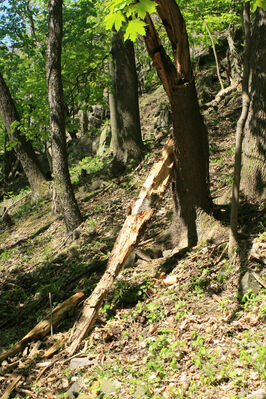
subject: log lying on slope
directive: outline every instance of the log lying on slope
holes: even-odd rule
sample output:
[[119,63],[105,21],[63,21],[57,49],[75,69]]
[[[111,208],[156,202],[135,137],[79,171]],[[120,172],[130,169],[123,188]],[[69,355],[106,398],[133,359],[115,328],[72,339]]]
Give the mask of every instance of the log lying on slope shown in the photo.
[[42,338],[48,334],[51,330],[51,326],[55,326],[64,318],[65,314],[73,309],[82,300],[84,296],[84,292],[80,292],[75,294],[62,303],[57,306],[53,311],[51,315],[37,324],[34,328],[15,345],[10,349],[0,354],[0,362],[1,362],[8,357],[14,356],[16,354],[22,352],[25,347],[29,342]]
[[99,310],[104,300],[111,288],[115,279],[122,269],[126,261],[136,245],[145,225],[151,218],[154,212],[156,204],[164,193],[170,178],[173,165],[173,150],[174,146],[172,138],[163,148],[161,160],[154,165],[150,173],[143,186],[138,198],[131,208],[131,214],[127,217],[115,243],[109,259],[106,271],[91,295],[84,303],[82,314],[79,319],[74,328],[73,334],[70,338],[68,351],[70,355],[74,354],[82,339],[86,337],[96,318]]

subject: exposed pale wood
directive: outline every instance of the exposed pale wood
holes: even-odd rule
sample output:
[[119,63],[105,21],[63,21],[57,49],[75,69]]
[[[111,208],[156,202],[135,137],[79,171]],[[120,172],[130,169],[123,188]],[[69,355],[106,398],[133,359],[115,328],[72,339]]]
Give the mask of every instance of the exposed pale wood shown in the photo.
[[[0,362],[1,362],[8,357],[14,356],[16,354],[22,351],[28,343],[37,339],[43,338],[45,336],[50,332],[51,328],[51,318],[50,316],[40,322],[25,336],[15,345],[10,349],[0,354]],[[54,309],[52,313],[53,317],[53,325],[55,326],[62,320],[66,313],[72,309],[77,306],[77,304],[81,301],[84,296],[84,292],[80,292],[75,294],[69,298],[61,304],[60,304]]]
[[22,378],[22,375],[20,375],[16,377],[11,384],[10,383],[8,387],[7,387],[5,391],[1,397],[1,399],[8,399],[18,383]]
[[106,271],[95,289],[89,298],[85,301],[82,313],[74,328],[74,331],[69,341],[70,345],[68,349],[70,356],[75,352],[81,341],[87,335],[97,316],[98,311],[111,288],[115,279],[120,272],[123,266],[136,245],[145,225],[150,219],[154,212],[154,207],[157,202],[162,196],[168,184],[173,166],[173,141],[171,138],[162,151],[162,159],[155,164],[143,186],[138,198],[132,206],[130,215],[128,215],[116,241],[109,259]]
[[52,356],[57,352],[58,352],[60,348],[60,344],[59,342],[55,342],[52,346],[45,351],[43,357],[48,358]]
[[233,84],[219,91],[213,100],[207,103],[203,104],[202,108],[205,109],[217,107],[222,100],[227,96],[231,94],[233,91],[237,90],[238,86],[238,82],[234,82]]

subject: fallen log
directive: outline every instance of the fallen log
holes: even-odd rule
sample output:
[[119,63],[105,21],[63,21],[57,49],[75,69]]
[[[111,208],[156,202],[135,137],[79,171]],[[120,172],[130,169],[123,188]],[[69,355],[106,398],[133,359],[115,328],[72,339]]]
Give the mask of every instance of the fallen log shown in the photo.
[[0,354],[0,362],[9,357],[11,357],[18,353],[22,351],[29,342],[42,338],[48,334],[51,330],[51,323],[55,326],[63,319],[64,315],[75,307],[76,307],[78,303],[82,300],[84,296],[84,292],[78,292],[69,298],[61,304],[60,304],[53,310],[51,315],[37,324],[33,329],[16,344],[10,349]]
[[240,83],[236,82],[231,85],[219,91],[213,100],[207,103],[203,104],[202,108],[205,110],[205,109],[217,107],[222,100],[227,96],[231,94],[233,91],[237,90],[239,84]]
[[174,144],[171,138],[163,149],[161,159],[153,167],[143,186],[138,198],[130,208],[131,213],[127,217],[115,243],[108,262],[107,269],[90,297],[84,303],[81,315],[73,328],[73,332],[68,342],[70,346],[67,350],[70,355],[73,355],[83,338],[85,338],[93,325],[102,304],[113,284],[115,279],[122,269],[126,261],[136,245],[139,238],[146,224],[151,218],[154,212],[156,203],[160,200],[168,184],[173,166],[173,152]]
[[20,376],[16,376],[12,383],[7,387],[0,399],[8,399],[13,391],[16,387],[19,382],[22,378],[22,375],[18,375]]

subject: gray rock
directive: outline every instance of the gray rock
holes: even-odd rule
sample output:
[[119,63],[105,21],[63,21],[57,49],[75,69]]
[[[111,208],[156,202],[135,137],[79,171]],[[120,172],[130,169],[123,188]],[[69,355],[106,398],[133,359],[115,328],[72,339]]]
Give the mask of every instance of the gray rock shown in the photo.
[[168,104],[161,103],[159,110],[154,123],[154,128],[157,130],[163,129],[167,129],[170,126],[171,122],[171,113]]
[[246,399],[266,399],[266,388],[261,388],[263,389],[260,389],[247,396]]
[[89,190],[92,191],[98,190],[100,188],[104,185],[103,181],[100,179],[97,179],[93,180],[89,187]]
[[78,395],[80,390],[80,386],[78,382],[74,382],[71,386],[67,392],[66,397],[69,399],[76,399]]
[[111,129],[110,125],[106,125],[102,130],[100,136],[100,138],[97,151],[97,155],[101,156],[106,152],[109,147],[111,139]]
[[247,271],[242,278],[240,283],[241,295],[243,296],[247,294],[251,291],[255,294],[259,294],[258,293],[260,289],[260,286],[258,282],[250,271]]
[[112,394],[114,394],[120,385],[121,384],[117,381],[113,381],[106,379],[105,378],[102,382],[101,387],[102,388],[100,388],[103,393],[111,395]]
[[136,398],[141,399],[139,398],[144,398],[146,393],[146,388],[143,386],[137,386],[136,391],[134,393],[133,397]]
[[95,361],[94,359],[90,359],[86,357],[81,357],[79,358],[75,358],[71,359],[70,364],[70,369],[73,370],[80,368],[85,367],[94,363]]

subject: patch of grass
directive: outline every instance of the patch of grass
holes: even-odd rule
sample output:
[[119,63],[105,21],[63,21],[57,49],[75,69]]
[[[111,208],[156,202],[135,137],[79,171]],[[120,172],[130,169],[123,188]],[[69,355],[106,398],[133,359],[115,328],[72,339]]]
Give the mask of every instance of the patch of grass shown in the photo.
[[90,179],[94,176],[98,175],[100,172],[106,168],[109,162],[108,160],[100,156],[96,156],[90,157],[89,155],[88,157],[84,157],[78,164],[70,169],[70,174],[72,183],[75,184],[79,183],[81,177],[82,171],[84,169],[87,173],[87,178]]

